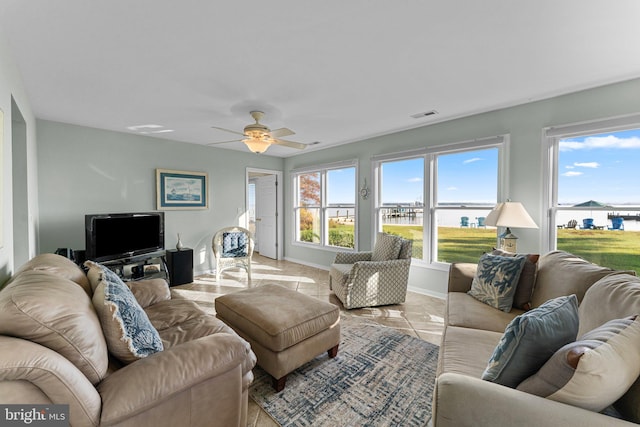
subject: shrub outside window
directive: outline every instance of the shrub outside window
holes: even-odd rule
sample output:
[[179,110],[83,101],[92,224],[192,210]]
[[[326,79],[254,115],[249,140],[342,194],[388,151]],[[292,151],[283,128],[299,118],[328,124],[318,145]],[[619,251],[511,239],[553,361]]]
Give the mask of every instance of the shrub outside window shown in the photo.
[[356,245],[355,233],[356,229],[356,170],[355,161],[351,161],[317,167],[313,169],[294,171],[293,176],[294,186],[295,242],[303,244],[315,245],[319,247],[330,247],[344,249],[355,249]]

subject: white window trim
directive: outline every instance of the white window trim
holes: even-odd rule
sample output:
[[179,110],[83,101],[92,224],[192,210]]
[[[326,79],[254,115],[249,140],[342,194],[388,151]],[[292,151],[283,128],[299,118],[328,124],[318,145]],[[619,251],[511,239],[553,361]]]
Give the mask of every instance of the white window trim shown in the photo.
[[[359,211],[358,204],[359,200],[358,193],[358,181],[359,171],[357,158],[348,160],[340,161],[318,165],[308,166],[298,168],[290,170],[291,182],[291,187],[293,191],[292,204],[292,220],[293,228],[291,245],[296,246],[303,247],[332,252],[358,251],[358,231],[359,223],[357,216]],[[325,242],[325,230],[324,230],[326,203],[326,186],[325,181],[326,177],[325,173],[330,170],[349,168],[354,166],[355,170],[354,191],[355,191],[354,212],[356,219],[354,226],[354,248],[332,246]],[[321,191],[320,218],[323,230],[321,242],[317,244],[304,242],[297,240],[298,226],[296,218],[298,195],[297,177],[301,174],[311,173],[318,172],[321,174]]]
[[555,250],[557,245],[557,226],[556,222],[558,182],[558,144],[561,139],[599,134],[609,132],[617,132],[632,129],[640,128],[640,113],[626,115],[608,118],[568,124],[544,128],[542,133],[543,155],[542,165],[543,169],[543,210],[546,214],[542,217],[543,225],[549,232],[542,234],[542,247],[547,251]]
[[425,173],[424,179],[423,248],[423,259],[412,259],[415,265],[444,271],[449,269],[450,264],[433,260],[437,247],[437,243],[433,238],[433,231],[435,226],[434,201],[436,197],[435,190],[437,186],[437,168],[435,161],[437,155],[468,151],[480,149],[498,148],[498,160],[497,201],[507,200],[509,192],[508,180],[509,174],[509,162],[510,134],[504,134],[495,136],[433,146],[412,150],[378,155],[371,158],[372,168],[373,198],[371,243],[373,248],[376,235],[381,228],[379,212],[381,199],[380,168],[383,162],[398,161],[420,157],[424,157]]

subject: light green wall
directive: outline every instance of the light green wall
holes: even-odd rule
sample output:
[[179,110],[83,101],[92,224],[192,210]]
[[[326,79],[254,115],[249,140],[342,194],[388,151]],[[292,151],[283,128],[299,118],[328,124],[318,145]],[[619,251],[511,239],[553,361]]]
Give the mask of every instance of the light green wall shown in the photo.
[[151,211],[156,209],[156,189],[155,168],[205,172],[209,174],[209,210],[165,211],[165,243],[167,248],[174,247],[180,232],[183,244],[194,249],[194,269],[196,273],[211,270],[211,240],[214,232],[223,227],[237,224],[245,208],[246,167],[282,170],[283,160],[278,158],[136,135],[102,130],[54,122],[38,120],[38,155],[40,203],[40,240],[41,252],[53,252],[57,247],[84,248],[84,214]]
[[[509,158],[509,188],[508,197],[524,203],[536,223],[541,224],[542,213],[542,132],[544,127],[593,120],[640,112],[640,78],[630,81],[548,99],[401,132],[285,159],[285,223],[291,224],[293,218],[290,171],[295,168],[357,158],[359,162],[358,188],[362,185],[364,177],[371,184],[371,156],[510,133],[511,144]],[[334,257],[334,252],[293,245],[292,227],[285,227],[285,254],[288,259],[312,265],[329,265]],[[410,288],[428,293],[441,294],[446,293],[447,272],[430,268],[413,266],[410,277]],[[372,197],[365,201],[360,198],[358,215],[359,227],[358,242],[361,250],[371,249],[372,240]],[[522,252],[541,252],[543,230],[520,230],[518,245]]]
[[[35,254],[37,249],[38,208],[37,203],[36,134],[35,119],[23,86],[21,76],[16,66],[3,34],[0,33],[0,108],[4,114],[4,125],[2,131],[2,142],[0,149],[0,286],[7,280],[15,269],[14,254],[14,243],[18,244],[30,254]],[[19,174],[23,182],[13,182],[13,158],[12,136],[13,132],[12,115],[12,96],[24,119],[24,126],[20,129],[22,145],[20,147],[20,163],[17,167],[26,168],[26,173]],[[26,218],[21,218],[27,224],[24,229],[27,233],[20,242],[14,242],[13,227],[13,204],[14,199],[20,200],[22,205],[26,207]],[[18,190],[14,192],[14,184]]]

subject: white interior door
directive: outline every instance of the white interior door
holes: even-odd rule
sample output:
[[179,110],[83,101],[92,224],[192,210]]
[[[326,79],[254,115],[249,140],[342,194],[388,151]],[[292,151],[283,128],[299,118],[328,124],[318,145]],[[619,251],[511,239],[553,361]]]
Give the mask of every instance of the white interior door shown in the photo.
[[274,259],[278,259],[277,232],[277,184],[277,175],[269,175],[260,177],[256,181],[255,193],[256,201],[256,233],[259,244],[259,253],[263,256]]

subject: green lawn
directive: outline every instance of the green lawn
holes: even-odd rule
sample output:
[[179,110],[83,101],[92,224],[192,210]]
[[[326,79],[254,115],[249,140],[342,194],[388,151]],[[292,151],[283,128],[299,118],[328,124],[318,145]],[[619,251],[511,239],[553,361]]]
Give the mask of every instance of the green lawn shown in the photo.
[[[584,258],[597,264],[615,269],[628,270],[635,270],[640,276],[640,232],[625,231],[559,229],[557,245],[559,250],[563,250]],[[491,250],[496,244],[496,229],[473,228],[439,227],[438,232],[439,236],[438,253],[439,262],[476,262],[483,253]],[[383,231],[413,240],[413,258],[422,258],[423,251],[422,226],[418,225],[383,225]],[[341,233],[353,233],[353,224],[337,226]]]
[[[558,233],[557,249],[566,251],[584,258],[592,262],[615,269],[628,270],[635,270],[640,276],[640,232],[624,231],[560,229]],[[481,254],[491,250],[496,244],[495,229],[471,228],[438,227],[439,239],[438,252],[440,261],[449,262],[477,262]],[[383,230],[388,233],[395,234],[414,240],[413,253],[414,257],[422,258],[422,226],[384,225]]]
[[562,229],[558,231],[558,249],[578,255],[592,262],[615,269],[628,270],[635,270],[640,276],[640,232],[630,231],[586,230]]

